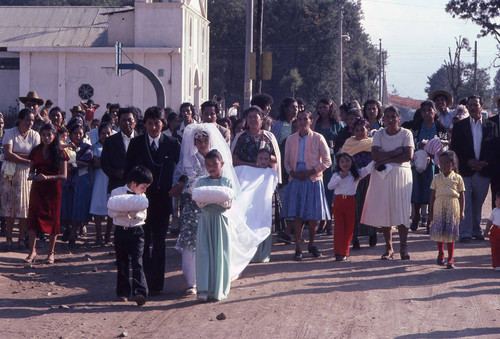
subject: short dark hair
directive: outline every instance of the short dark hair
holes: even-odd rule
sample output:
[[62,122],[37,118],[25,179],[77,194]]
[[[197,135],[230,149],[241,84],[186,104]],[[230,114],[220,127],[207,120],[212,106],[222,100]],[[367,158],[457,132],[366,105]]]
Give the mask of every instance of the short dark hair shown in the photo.
[[266,148],[262,148],[257,151],[257,155],[262,154],[260,153],[265,153],[269,155],[270,156],[272,156],[272,154],[270,150]]
[[127,176],[127,184],[129,184],[134,181],[137,185],[142,184],[151,184],[153,181],[153,177],[152,173],[147,167],[141,166],[134,166],[130,171]]
[[165,113],[163,108],[157,106],[153,106],[148,108],[147,108],[144,114],[144,124],[149,119],[157,120],[161,120],[165,125]]
[[45,106],[52,106],[54,104],[53,101],[52,101],[49,99],[48,99],[45,104]]
[[429,100],[424,100],[426,101],[421,102],[420,107],[420,109],[423,109],[425,107],[429,107],[433,110],[436,110],[435,103],[433,101]]
[[264,114],[259,106],[255,105],[253,105],[243,111],[243,115],[244,119],[246,119],[249,113],[255,111],[261,118],[262,119],[264,118]]
[[101,119],[101,123],[111,122],[115,119],[114,118],[111,114],[108,113],[107,113],[103,114],[103,115]]
[[455,152],[451,150],[446,150],[448,151],[445,151],[439,155],[440,159],[442,157],[447,157],[449,160],[453,165],[453,170],[456,172],[458,172],[458,168],[459,162],[458,157]]
[[179,115],[180,114],[176,114],[178,113],[172,111],[172,112],[169,113],[167,117],[167,121],[172,121],[178,119]]
[[467,100],[467,104],[468,104],[470,100],[476,99],[480,99],[479,100],[481,106],[483,105],[482,101],[482,97],[478,95],[472,95],[468,97]]
[[202,115],[204,110],[206,107],[214,107],[216,111],[217,114],[218,112],[219,107],[217,102],[212,100],[209,101],[206,101],[202,103],[200,111]]
[[62,111],[60,107],[56,106],[55,107],[51,108],[49,112],[49,118],[50,116],[50,115],[56,112],[60,112],[62,116]]
[[401,116],[399,109],[395,106],[391,106],[393,105],[386,107],[384,111],[384,115],[388,113],[388,112],[392,112],[396,114],[398,117],[402,117]]
[[282,102],[280,106],[279,117],[278,115],[278,120],[286,121],[288,112],[288,107],[292,104],[297,102],[297,100],[293,98],[289,97],[286,97]]
[[500,191],[497,191],[495,195],[496,198],[500,198]]
[[382,118],[383,114],[382,108],[380,102],[377,100],[373,99],[369,99],[367,100],[366,100],[363,106],[363,117],[366,119],[368,119],[366,112],[368,105],[375,104],[377,108],[377,114],[376,119],[379,120]]
[[102,130],[106,128],[110,128],[112,131],[112,124],[109,122],[103,122],[99,125],[98,130],[98,134],[99,136],[102,131]]
[[110,104],[109,108],[110,112],[112,109],[118,109],[119,111],[120,107],[120,104],[118,103],[113,103],[115,104]]
[[213,149],[206,154],[205,159],[217,159],[221,162],[223,162],[223,159],[221,154],[218,150],[214,149]]
[[188,102],[185,102],[180,105],[179,112],[181,112],[184,107],[189,107],[190,110],[193,117],[197,116],[196,115],[196,112],[194,107],[193,104],[192,104]]
[[[122,107],[119,109],[117,114],[118,118],[119,119],[121,115],[126,114],[130,114],[130,113],[134,114],[133,108],[132,106],[125,106],[127,107]],[[134,116],[134,118],[136,118],[135,115]]]
[[262,94],[256,94],[251,100],[250,104],[253,106],[258,106],[262,109],[265,109],[267,105],[272,105],[273,103],[273,99],[271,95],[264,93],[260,93]]

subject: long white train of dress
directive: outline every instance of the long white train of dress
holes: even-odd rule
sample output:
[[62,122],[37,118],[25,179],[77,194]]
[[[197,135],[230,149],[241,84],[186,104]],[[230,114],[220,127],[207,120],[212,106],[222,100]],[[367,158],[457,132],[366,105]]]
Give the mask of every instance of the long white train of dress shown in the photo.
[[[235,171],[241,188],[241,192],[233,202],[233,206],[227,212],[230,220],[231,236],[231,280],[237,279],[253,257],[257,249],[258,245],[268,237],[271,231],[272,219],[272,199],[274,191],[278,182],[278,175],[277,171],[271,168],[258,168],[247,166],[236,166]],[[239,214],[239,212],[244,211],[244,215]]]

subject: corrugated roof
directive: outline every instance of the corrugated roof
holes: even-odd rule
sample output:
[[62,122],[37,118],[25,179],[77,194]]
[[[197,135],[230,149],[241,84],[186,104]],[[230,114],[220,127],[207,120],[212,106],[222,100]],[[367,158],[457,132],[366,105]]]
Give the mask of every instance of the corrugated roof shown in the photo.
[[108,46],[107,38],[108,20],[107,14],[118,12],[133,10],[133,7],[111,7],[57,6],[40,6],[36,7],[26,6],[0,6],[0,47],[103,47]]

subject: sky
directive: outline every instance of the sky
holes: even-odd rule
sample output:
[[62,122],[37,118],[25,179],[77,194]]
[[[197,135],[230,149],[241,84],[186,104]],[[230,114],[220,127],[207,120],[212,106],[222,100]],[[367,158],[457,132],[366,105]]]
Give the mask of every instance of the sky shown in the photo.
[[[447,0],[362,0],[362,7],[364,14],[362,24],[366,33],[370,35],[372,42],[377,45],[382,38],[382,48],[388,52],[388,65],[386,69],[388,90],[390,94],[395,89],[400,96],[421,99],[426,99],[427,77],[436,72],[448,57],[448,48],[452,47],[452,56],[455,49],[455,37],[461,37],[468,38],[473,48],[475,39],[478,43],[478,68],[488,68],[492,80],[500,66],[500,58],[494,66],[496,54],[500,53],[496,45],[496,40],[492,37],[476,38],[480,30],[479,26],[471,22],[453,17],[444,10]],[[462,52],[462,60],[467,63],[474,63],[474,47],[470,52],[466,51]]]

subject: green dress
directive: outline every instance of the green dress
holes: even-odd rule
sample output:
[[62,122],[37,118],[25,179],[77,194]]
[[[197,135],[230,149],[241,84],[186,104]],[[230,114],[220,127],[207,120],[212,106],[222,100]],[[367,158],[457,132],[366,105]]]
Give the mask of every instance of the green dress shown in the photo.
[[[229,222],[227,217],[224,213],[226,209],[218,204],[209,204],[202,208],[197,231],[196,250],[196,282],[198,293],[203,292],[207,293],[209,299],[221,300],[226,299],[230,289],[230,239]],[[212,179],[209,177],[202,177],[197,183],[196,187],[207,186],[225,186],[232,187],[231,181],[225,177],[218,179]]]

